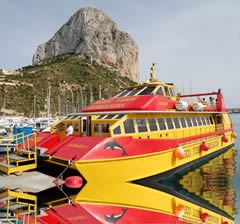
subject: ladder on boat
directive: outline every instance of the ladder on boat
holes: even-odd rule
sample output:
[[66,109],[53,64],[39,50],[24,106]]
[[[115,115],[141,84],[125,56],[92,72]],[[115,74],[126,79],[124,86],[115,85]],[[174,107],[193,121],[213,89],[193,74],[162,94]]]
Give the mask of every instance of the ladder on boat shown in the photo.
[[18,192],[9,190],[6,190],[6,191],[0,194],[0,223],[12,223],[16,224],[20,223],[24,224],[37,223],[37,197],[33,195],[27,194],[22,192]]
[[2,172],[8,175],[12,174],[13,173],[21,173],[28,170],[35,169],[37,166],[37,156],[36,137],[36,133],[33,133],[25,135],[24,133],[20,133],[14,136],[14,144],[12,140],[10,140],[6,144],[6,151],[5,155],[1,158],[0,165],[0,172]]

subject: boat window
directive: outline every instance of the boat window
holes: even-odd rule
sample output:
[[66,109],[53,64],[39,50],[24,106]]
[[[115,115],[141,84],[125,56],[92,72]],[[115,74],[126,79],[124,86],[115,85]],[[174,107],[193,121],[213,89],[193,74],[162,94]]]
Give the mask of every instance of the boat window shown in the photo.
[[192,119],[193,126],[198,126],[197,123],[197,121],[195,117],[190,118]]
[[117,114],[111,114],[109,115],[108,115],[104,118],[107,119],[111,119]]
[[156,95],[164,95],[163,87],[162,86],[157,90]]
[[113,131],[114,135],[122,134],[121,133],[120,125],[118,125]]
[[116,97],[122,97],[126,95],[129,91],[130,90],[125,89],[127,90],[125,90]]
[[168,129],[173,129],[174,128],[172,118],[166,118],[166,122],[167,122]]
[[134,123],[132,119],[128,119],[123,122],[124,124],[124,129],[126,134],[132,133],[136,132],[135,131]]
[[191,121],[190,117],[187,117],[186,119],[188,126],[188,127],[192,127],[193,126]]
[[94,124],[94,132],[97,133],[99,132],[99,124]]
[[153,91],[155,88],[156,87],[148,87],[146,88],[142,91],[139,93],[137,94],[140,95],[150,95]]
[[117,115],[115,119],[119,119],[123,117],[124,115],[125,114],[120,114],[118,115]]
[[163,88],[165,89],[166,96],[171,96],[169,90],[169,88],[167,87]]
[[210,121],[209,117],[205,117],[206,123],[208,125],[212,124],[210,122]]
[[159,126],[160,130],[166,130],[166,126],[165,121],[163,118],[159,118],[158,121]]
[[102,133],[109,133],[109,124],[102,124]]
[[129,96],[135,89],[135,88],[130,90],[123,96]]
[[154,119],[148,119],[149,127],[150,127],[150,131],[157,131],[157,127],[156,120]]
[[128,94],[128,96],[133,96],[139,92],[140,90],[141,89],[137,88],[135,89]]
[[211,116],[209,117],[210,119],[210,123],[213,124],[214,124],[213,118]]
[[180,123],[178,118],[173,118],[174,124],[175,124],[175,128],[180,128]]
[[173,96],[171,97],[175,96],[173,89],[174,88],[169,88],[170,96]]
[[203,125],[207,125],[205,117],[201,117],[202,123]]
[[137,120],[138,131],[141,132],[147,132],[146,120],[144,119],[137,119],[136,122]]
[[101,119],[105,116],[107,115],[102,114],[104,115],[99,115],[97,118],[97,119]]
[[186,121],[184,117],[181,117],[180,120],[182,128],[186,128],[187,126]]
[[198,117],[196,118],[199,126],[202,126],[203,125],[200,117]]

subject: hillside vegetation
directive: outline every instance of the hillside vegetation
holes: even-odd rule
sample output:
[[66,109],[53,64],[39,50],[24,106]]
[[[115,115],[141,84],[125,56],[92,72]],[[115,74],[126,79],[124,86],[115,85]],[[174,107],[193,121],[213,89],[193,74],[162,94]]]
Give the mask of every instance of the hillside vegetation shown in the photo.
[[117,72],[113,71],[108,68],[101,66],[94,62],[91,63],[89,60],[81,56],[75,55],[65,55],[53,58],[50,60],[43,61],[41,65],[23,67],[18,74],[14,74],[6,75],[0,74],[0,96],[1,114],[34,116],[43,116],[47,114],[47,100],[50,92],[50,111],[52,115],[66,114],[79,111],[91,102],[100,98],[108,98],[114,95],[122,89],[135,83],[128,78],[120,76]]

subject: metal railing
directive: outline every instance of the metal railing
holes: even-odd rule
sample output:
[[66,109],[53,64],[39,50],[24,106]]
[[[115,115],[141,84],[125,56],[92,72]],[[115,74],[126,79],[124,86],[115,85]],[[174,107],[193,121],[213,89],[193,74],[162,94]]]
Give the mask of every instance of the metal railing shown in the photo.
[[[26,224],[34,223],[35,224],[37,223],[37,197],[33,195],[27,194],[22,192],[18,192],[9,190],[6,191],[7,202],[6,219],[8,222],[9,223],[18,223],[19,220],[21,220],[21,223]],[[12,222],[10,219],[11,213],[11,206],[12,204],[25,206],[23,207],[26,209],[16,209],[14,212],[15,219],[14,221],[16,222]],[[12,198],[14,198],[14,201],[12,201]],[[32,216],[32,218],[30,221],[30,217]]]
[[22,159],[18,159],[14,160],[15,164],[14,169],[17,171],[22,172],[22,169],[18,170],[21,166],[25,166],[21,164],[24,162],[34,161],[33,162],[32,164],[37,165],[37,147],[36,143],[37,141],[36,137],[36,133],[27,134],[21,133],[18,134],[13,136],[13,139],[11,140],[6,141],[6,157],[5,155],[6,168],[8,169],[7,173],[10,174],[10,169],[14,167],[11,166],[11,155],[13,154],[11,149],[14,148],[14,154],[17,155],[24,154],[24,156]]

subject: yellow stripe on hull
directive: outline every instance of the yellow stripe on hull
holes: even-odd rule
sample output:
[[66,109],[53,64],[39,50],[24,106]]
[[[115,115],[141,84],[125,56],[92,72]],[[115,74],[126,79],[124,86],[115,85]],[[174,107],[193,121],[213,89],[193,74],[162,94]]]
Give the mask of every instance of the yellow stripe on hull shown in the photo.
[[205,139],[205,143],[206,141],[210,147],[209,151],[204,152],[200,152],[199,147],[203,140],[194,141],[194,142],[182,145],[183,148],[186,153],[185,158],[181,159],[174,158],[173,154],[175,149],[165,151],[151,154],[132,157],[118,159],[96,160],[81,161],[77,161],[73,163],[74,168],[78,170],[86,178],[87,182],[89,182],[98,184],[99,180],[101,183],[103,178],[111,182],[118,181],[126,182],[140,179],[161,173],[172,169],[188,163],[220,150],[223,148],[230,146],[234,143],[234,139],[231,138],[231,131],[225,135],[230,138],[226,144],[222,142],[221,136]]

